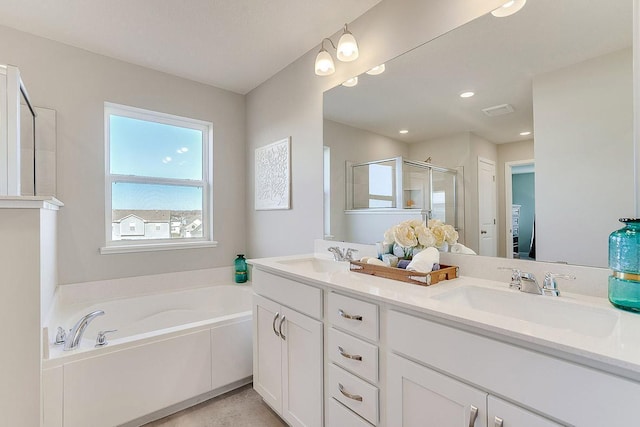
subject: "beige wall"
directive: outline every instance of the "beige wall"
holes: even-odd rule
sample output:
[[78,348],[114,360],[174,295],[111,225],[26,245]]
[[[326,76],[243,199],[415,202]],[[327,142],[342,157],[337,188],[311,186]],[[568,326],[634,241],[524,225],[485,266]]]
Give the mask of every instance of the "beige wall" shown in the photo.
[[[634,215],[633,134],[633,98],[632,55],[631,48],[596,58],[562,69],[534,77],[533,94],[536,173],[536,259],[544,261],[561,261],[573,264],[606,267],[608,263],[607,242],[609,233],[621,226],[616,219]],[[571,168],[571,175],[565,172]]]
[[[244,217],[245,205],[245,105],[243,96],[112,59],[0,26],[0,63],[8,63],[19,67],[33,104],[57,110],[57,195],[65,204],[58,216],[59,283],[64,284],[95,280],[216,267],[230,265],[237,253],[245,249],[246,238]],[[220,242],[218,248],[176,250],[156,252],[100,255],[99,248],[105,244],[104,218],[105,164],[103,102],[107,101],[214,122],[214,238]]]
[[[357,38],[361,52],[360,58],[352,63],[336,63],[336,73],[329,77],[319,77],[314,74],[313,65],[318,48],[313,49],[247,95],[247,208],[247,223],[249,255],[253,257],[271,256],[309,252],[313,251],[313,240],[323,236],[323,182],[322,151],[323,142],[322,95],[324,91],[346,80],[471,20],[499,6],[502,0],[434,0],[427,2],[419,0],[384,0],[348,26]],[[255,211],[253,207],[254,149],[286,136],[292,136],[292,209],[287,211]]]

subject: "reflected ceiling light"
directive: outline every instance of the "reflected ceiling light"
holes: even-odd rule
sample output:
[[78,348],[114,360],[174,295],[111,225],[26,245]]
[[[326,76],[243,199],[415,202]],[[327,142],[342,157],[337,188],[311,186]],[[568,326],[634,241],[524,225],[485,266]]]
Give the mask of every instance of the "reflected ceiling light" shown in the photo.
[[359,54],[358,46],[354,36],[348,29],[345,23],[342,36],[340,38],[337,47],[334,44],[330,38],[324,38],[321,43],[321,48],[316,57],[315,64],[315,71],[316,75],[323,76],[332,75],[335,71],[335,66],[331,56],[324,46],[324,42],[327,40],[336,51],[337,59],[344,62],[348,62],[353,61],[358,58]]
[[337,48],[337,58],[344,62],[349,62],[353,61],[358,58],[359,54],[358,46],[355,38],[352,33],[348,31],[347,24],[344,25],[343,33],[339,40]]
[[356,76],[346,80],[343,84],[342,82],[342,86],[349,87],[353,87],[357,85],[358,83],[358,77]]
[[371,75],[377,75],[382,74],[385,70],[386,68],[384,63],[373,68],[366,72],[366,74]]
[[506,2],[500,7],[491,12],[493,16],[498,17],[506,17],[514,14],[524,7],[526,0],[511,0]]
[[401,134],[408,134],[409,131],[405,129],[401,130],[398,132]]
[[470,91],[465,91],[467,92],[462,92],[459,96],[462,98],[469,98],[474,96],[475,94],[474,92]]
[[321,41],[321,49],[316,57],[315,64],[315,74],[321,76],[325,76],[333,74],[335,71],[335,66],[332,57],[324,47],[324,41],[328,40],[335,49],[335,47],[330,39],[326,38]]
[[520,135],[521,136],[526,136],[531,135],[531,131],[523,131],[525,132],[521,132]]

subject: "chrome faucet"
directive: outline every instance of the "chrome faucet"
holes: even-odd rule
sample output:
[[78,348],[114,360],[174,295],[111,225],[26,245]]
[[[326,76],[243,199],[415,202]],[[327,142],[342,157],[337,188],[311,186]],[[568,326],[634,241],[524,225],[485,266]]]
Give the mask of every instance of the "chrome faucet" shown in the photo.
[[79,320],[77,322],[70,331],[65,340],[64,345],[64,351],[68,351],[77,348],[81,340],[85,330],[91,321],[97,317],[105,314],[104,310],[96,310],[84,316]]
[[353,256],[355,252],[358,252],[358,250],[351,248],[347,248],[344,250],[337,246],[333,246],[326,249],[333,254],[335,261],[352,261],[354,260]]
[[502,270],[511,270],[512,272],[510,288],[516,289],[522,292],[530,293],[539,295],[560,296],[560,292],[555,281],[556,278],[571,280],[577,279],[574,275],[566,274],[546,273],[545,276],[542,287],[538,285],[537,279],[535,278],[534,274],[520,271],[519,269],[512,268],[498,267]]

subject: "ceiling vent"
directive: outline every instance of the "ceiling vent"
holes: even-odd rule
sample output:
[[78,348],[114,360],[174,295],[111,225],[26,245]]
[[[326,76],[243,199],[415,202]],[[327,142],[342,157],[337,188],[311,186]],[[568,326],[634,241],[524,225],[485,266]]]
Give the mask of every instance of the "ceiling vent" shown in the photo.
[[499,116],[511,113],[515,111],[513,106],[509,104],[502,104],[482,109],[483,113],[488,116],[491,117]]

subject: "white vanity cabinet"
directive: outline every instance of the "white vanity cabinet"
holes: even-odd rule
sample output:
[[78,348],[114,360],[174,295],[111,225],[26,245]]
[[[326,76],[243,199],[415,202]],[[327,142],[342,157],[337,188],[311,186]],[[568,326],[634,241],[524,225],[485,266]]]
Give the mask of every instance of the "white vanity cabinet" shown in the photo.
[[[299,308],[308,309],[319,317],[321,316],[322,290],[260,271],[254,271],[253,282],[255,291],[267,296],[254,295],[253,308],[254,336],[254,388],[273,409],[293,427],[319,427],[323,425],[323,322],[294,310]],[[286,293],[289,286],[297,287],[296,292]],[[281,296],[283,301],[277,301],[266,297]]]
[[[389,386],[387,400],[390,426],[407,426],[405,419],[412,420],[417,416],[426,417],[424,401],[432,394],[437,394],[439,413],[450,404],[457,421],[453,424],[436,423],[432,425],[481,426],[500,427],[500,419],[504,427],[511,425],[543,427],[565,425],[589,427],[637,425],[637,405],[640,400],[640,384],[626,379],[558,358],[441,324],[427,319],[389,309],[387,319],[389,360],[387,378]],[[473,389],[486,396],[486,404],[480,401],[474,403],[466,397],[459,398],[458,391],[451,393],[457,382],[461,389]],[[470,424],[468,415],[471,404],[480,410],[475,424]]]

